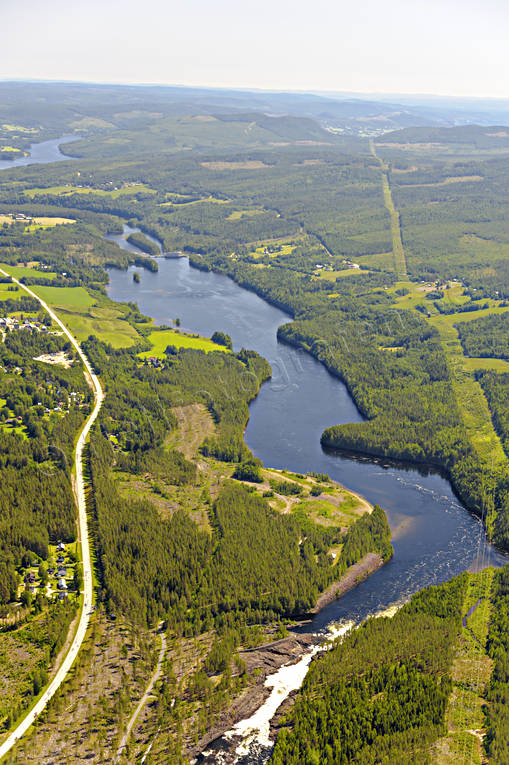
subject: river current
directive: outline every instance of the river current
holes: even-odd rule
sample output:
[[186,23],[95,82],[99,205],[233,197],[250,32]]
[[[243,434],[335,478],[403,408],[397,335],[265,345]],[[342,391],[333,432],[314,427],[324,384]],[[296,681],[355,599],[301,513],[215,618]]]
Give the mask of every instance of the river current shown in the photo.
[[[445,478],[436,472],[395,464],[383,459],[364,458],[326,451],[321,447],[320,436],[325,426],[358,421],[362,418],[344,384],[307,353],[277,341],[277,328],[292,319],[286,314],[222,275],[200,271],[191,267],[186,258],[160,259],[158,273],[143,271],[139,285],[133,281],[132,271],[110,270],[109,296],[116,301],[135,301],[142,312],[153,317],[156,324],[171,324],[178,316],[182,328],[208,336],[218,329],[231,335],[236,351],[243,347],[258,351],[270,362],[273,373],[250,406],[250,419],[244,435],[248,446],[267,466],[303,472],[310,471],[325,472],[345,486],[384,508],[391,526],[394,557],[372,576],[338,600],[334,601],[297,631],[337,635],[338,626],[358,624],[369,616],[389,612],[423,587],[440,583],[465,570],[506,563],[508,558],[488,543],[480,520],[462,506]],[[239,723],[227,734],[219,739],[198,759],[201,763],[266,763],[271,747],[266,735],[276,699],[280,704],[291,690],[300,686],[311,657],[308,653],[296,664],[267,678],[266,685],[272,689],[269,699],[252,717]],[[122,247],[124,240],[120,236],[115,239]]]
[[222,275],[200,271],[191,267],[186,258],[160,260],[158,273],[143,271],[140,284],[134,283],[131,271],[110,270],[109,296],[116,301],[136,301],[141,311],[153,317],[156,324],[170,324],[178,317],[183,328],[208,336],[218,329],[231,335],[236,350],[242,347],[256,350],[271,362],[273,378],[264,385],[250,407],[250,417],[245,436],[248,447],[268,466],[303,472],[308,471],[325,472],[348,488],[362,494],[369,502],[380,504],[386,511],[393,535],[394,558],[368,580],[320,612],[306,628],[315,632],[340,619],[358,621],[395,603],[409,598],[417,589],[441,582],[466,569],[487,563],[500,564],[507,559],[487,542],[479,519],[464,508],[455,496],[447,480],[439,474],[381,460],[327,452],[321,447],[320,436],[326,426],[363,420],[344,384],[307,353],[278,342],[276,328],[292,319],[286,314]]
[[[309,471],[326,472],[334,479],[385,509],[392,530],[394,553],[392,560],[367,580],[324,609],[300,629],[326,635],[338,625],[357,624],[364,619],[405,601],[418,589],[441,582],[465,570],[490,565],[501,565],[509,559],[488,543],[479,519],[466,510],[456,498],[447,480],[436,472],[422,470],[377,459],[327,452],[320,445],[320,433],[329,425],[362,421],[361,416],[343,383],[308,354],[278,342],[277,328],[292,318],[224,276],[192,269],[186,258],[161,259],[158,273],[143,271],[140,284],[133,282],[132,267],[126,271],[110,269],[109,296],[116,301],[136,301],[142,312],[153,317],[156,324],[169,324],[178,317],[183,328],[208,336],[218,329],[231,335],[236,350],[242,347],[256,350],[270,362],[273,372],[271,380],[264,384],[250,407],[250,417],[245,436],[248,447],[268,466],[303,472]],[[0,170],[38,163],[67,160],[57,146],[76,139],[76,135],[32,145],[29,157],[0,163]],[[299,687],[310,659],[304,656],[291,677],[279,681],[282,688]],[[124,234],[107,237],[130,251],[141,252],[124,238],[135,230],[124,225]],[[265,715],[261,709],[254,717],[259,731],[265,730],[272,711],[270,699]],[[244,744],[242,763],[266,761],[267,751],[261,741],[264,752],[251,755]],[[215,749],[212,761],[223,762],[220,743]],[[246,736],[246,726],[241,723],[235,728]],[[277,687],[279,673],[275,674],[270,687]]]

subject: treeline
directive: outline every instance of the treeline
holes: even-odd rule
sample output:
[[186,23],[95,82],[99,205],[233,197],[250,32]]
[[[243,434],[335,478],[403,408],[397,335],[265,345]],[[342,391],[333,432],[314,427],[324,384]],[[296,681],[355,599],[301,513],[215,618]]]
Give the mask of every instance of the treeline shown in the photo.
[[[100,426],[90,442],[90,472],[94,490],[96,547],[106,603],[110,611],[121,610],[134,620],[150,625],[166,618],[171,629],[191,635],[213,627],[224,629],[244,624],[270,621],[305,613],[313,607],[320,592],[349,565],[370,552],[379,552],[385,557],[391,557],[390,532],[385,516],[379,508],[356,522],[344,536],[339,529],[312,528],[291,515],[282,515],[271,509],[266,501],[234,481],[226,482],[214,503],[204,499],[213,535],[200,530],[185,512],[176,512],[168,519],[161,518],[153,503],[120,496],[115,477],[116,470],[160,479],[168,484],[193,486],[200,481],[195,465],[168,444],[168,437],[177,424],[172,407],[203,402],[215,421],[215,435],[204,439],[203,451],[225,461],[256,465],[242,438],[249,412],[247,404],[270,372],[267,362],[255,353],[243,350],[238,355],[182,350],[167,359],[164,370],[143,366],[133,350],[114,350],[91,338],[84,344],[90,360],[102,376],[107,392],[100,418]],[[342,541],[344,549],[335,567],[327,550]]]
[[491,600],[492,604],[487,645],[487,650],[494,663],[490,686],[488,691],[487,724],[486,737],[484,741],[485,749],[490,762],[494,765],[505,765],[509,760],[509,565],[495,571]]
[[151,256],[155,256],[159,255],[159,249],[157,245],[149,239],[141,232],[135,232],[127,235],[127,241],[139,249]]
[[503,313],[484,317],[471,321],[461,322],[456,325],[465,356],[473,357],[509,359],[509,313]]
[[462,575],[445,584],[420,592],[392,618],[370,619],[313,662],[292,710],[282,723],[271,760],[272,765],[288,765],[306,763],[310,765],[348,765],[352,763],[390,765],[394,763],[430,763],[430,746],[444,731],[444,716],[451,685],[448,674],[454,653],[454,646],[461,628],[461,612],[468,576]]
[[487,371],[477,374],[477,378],[481,385],[486,396],[494,425],[497,433],[501,440],[505,452],[509,457],[509,373],[499,373],[491,371]]

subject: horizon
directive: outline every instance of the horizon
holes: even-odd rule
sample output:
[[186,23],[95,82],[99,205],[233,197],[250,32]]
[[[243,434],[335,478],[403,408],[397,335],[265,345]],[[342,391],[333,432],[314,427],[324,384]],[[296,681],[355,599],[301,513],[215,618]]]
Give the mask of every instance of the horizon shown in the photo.
[[[509,17],[501,0],[486,0],[481,9],[473,0],[420,0],[410,5],[402,0],[390,0],[382,6],[373,0],[352,7],[349,3],[316,0],[311,13],[305,0],[261,0],[243,5],[242,14],[232,0],[220,0],[212,6],[201,0],[171,8],[164,0],[145,0],[142,14],[136,0],[76,0],[72,5],[60,0],[49,0],[43,5],[35,0],[27,0],[22,10],[31,23],[24,25],[22,44],[16,33],[4,36],[1,76],[10,80],[31,80],[37,72],[37,79],[61,81],[63,74],[72,81],[164,85],[178,81],[185,87],[256,89],[284,92],[303,91],[430,95],[442,97],[509,99],[509,65],[506,54],[506,41],[509,35]],[[15,30],[19,24],[19,5],[11,0],[4,0],[2,10],[3,28]]]
[[455,93],[446,93],[413,91],[401,92],[397,91],[327,90],[315,88],[304,89],[288,87],[277,88],[220,84],[216,85],[197,83],[189,84],[178,82],[134,82],[110,80],[100,80],[22,77],[0,77],[0,84],[37,84],[72,85],[139,88],[167,88],[255,93],[309,95],[333,99],[374,100],[381,98],[408,99],[406,98],[449,100],[465,102],[471,101],[503,103],[509,103],[509,96],[471,95],[463,95]]

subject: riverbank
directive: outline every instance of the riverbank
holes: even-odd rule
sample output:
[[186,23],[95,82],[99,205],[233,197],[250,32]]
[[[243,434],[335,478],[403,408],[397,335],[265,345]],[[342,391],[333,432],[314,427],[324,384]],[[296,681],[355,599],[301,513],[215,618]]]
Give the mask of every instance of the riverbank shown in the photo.
[[362,560],[350,566],[340,580],[334,582],[320,595],[315,606],[311,611],[311,615],[315,615],[328,605],[355,587],[374,573],[383,566],[386,561],[377,553],[368,553]]
[[[239,650],[238,654],[244,663],[247,672],[253,679],[252,684],[245,688],[216,722],[198,742],[184,751],[192,762],[201,763],[214,762],[214,741],[219,745],[222,756],[229,757],[221,762],[235,762],[234,751],[239,742],[233,735],[226,745],[224,735],[242,721],[247,720],[257,713],[272,694],[271,685],[266,681],[283,668],[290,668],[314,654],[325,641],[324,635],[308,633],[304,634],[292,633],[287,637],[250,649]],[[319,597],[315,606],[309,614],[314,615],[331,603],[361,583],[383,566],[385,561],[377,553],[369,553],[362,560],[350,567],[338,581],[331,584]],[[281,703],[286,709],[291,707],[297,688],[281,698]],[[281,715],[278,706],[275,728]],[[270,723],[272,729],[273,722],[271,718]]]

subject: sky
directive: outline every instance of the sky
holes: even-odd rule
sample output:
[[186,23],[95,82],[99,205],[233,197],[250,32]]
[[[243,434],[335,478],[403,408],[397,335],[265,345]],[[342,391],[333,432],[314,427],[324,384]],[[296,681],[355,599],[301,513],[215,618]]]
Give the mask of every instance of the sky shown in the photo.
[[42,79],[129,83],[148,83],[283,90],[363,92],[368,93],[416,93],[509,98],[509,57],[506,50],[509,37],[509,10],[507,0],[241,0],[22,0],[0,0],[2,47],[0,57],[0,79]]

